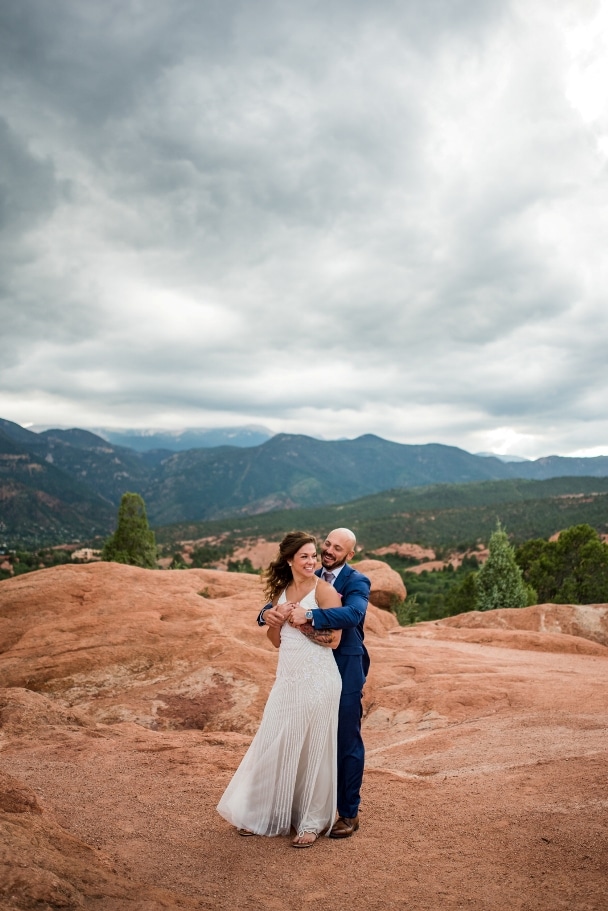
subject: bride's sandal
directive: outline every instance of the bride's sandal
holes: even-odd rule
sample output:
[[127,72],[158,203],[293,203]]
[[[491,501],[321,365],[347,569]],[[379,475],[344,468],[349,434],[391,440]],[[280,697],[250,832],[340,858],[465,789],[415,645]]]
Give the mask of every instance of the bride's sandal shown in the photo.
[[243,836],[253,836],[256,834],[255,833],[247,829],[243,828],[237,828],[237,831],[238,835]]
[[312,846],[317,839],[317,833],[313,832],[306,832],[306,831],[297,835],[297,836],[292,842],[292,847],[297,848],[307,848]]

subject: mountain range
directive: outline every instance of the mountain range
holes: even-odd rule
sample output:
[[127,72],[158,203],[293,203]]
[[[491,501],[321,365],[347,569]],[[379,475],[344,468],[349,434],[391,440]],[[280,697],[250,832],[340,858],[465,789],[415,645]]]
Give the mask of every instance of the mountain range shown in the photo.
[[152,526],[249,515],[281,509],[343,503],[364,496],[396,488],[518,478],[539,480],[563,476],[608,477],[608,456],[590,458],[545,457],[534,461],[504,462],[495,457],[473,455],[459,448],[440,444],[405,445],[366,435],[353,440],[323,441],[300,435],[277,434],[259,445],[250,447],[224,446],[174,451],[159,449],[144,451],[117,445],[89,431],[80,429],[32,431],[0,418],[0,535],[5,542],[50,543],[103,536],[113,529],[120,497],[128,490],[143,495]]
[[158,449],[174,451],[183,451],[195,448],[211,448],[227,445],[239,447],[248,447],[260,445],[274,435],[268,428],[258,425],[247,425],[234,427],[201,429],[202,428],[190,428],[174,431],[142,430],[118,430],[110,428],[93,429],[93,432],[114,445],[130,448],[142,452]]

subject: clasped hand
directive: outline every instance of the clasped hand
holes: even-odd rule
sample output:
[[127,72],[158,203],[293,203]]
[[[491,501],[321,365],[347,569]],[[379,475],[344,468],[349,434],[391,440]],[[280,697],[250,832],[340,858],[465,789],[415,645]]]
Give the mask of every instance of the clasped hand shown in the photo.
[[293,626],[301,626],[306,622],[305,609],[300,606],[299,602],[285,602],[268,609],[264,614],[264,619],[267,625],[272,628],[279,628],[286,622]]

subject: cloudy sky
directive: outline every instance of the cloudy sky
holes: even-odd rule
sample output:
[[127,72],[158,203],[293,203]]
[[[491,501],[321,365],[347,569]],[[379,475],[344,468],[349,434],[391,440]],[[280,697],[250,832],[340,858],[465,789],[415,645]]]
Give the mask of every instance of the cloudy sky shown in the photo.
[[21,0],[0,4],[0,333],[0,416],[24,425],[168,429],[253,424],[330,439],[372,433],[404,443],[437,442],[527,456],[608,453],[608,3],[589,0],[127,0]]

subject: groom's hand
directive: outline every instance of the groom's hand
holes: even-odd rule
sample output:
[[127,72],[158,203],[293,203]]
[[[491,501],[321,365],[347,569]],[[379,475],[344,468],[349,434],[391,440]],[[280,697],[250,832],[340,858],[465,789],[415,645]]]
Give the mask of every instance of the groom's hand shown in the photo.
[[297,626],[303,626],[306,622],[306,610],[297,603],[293,608],[291,615],[289,619],[290,625]]

